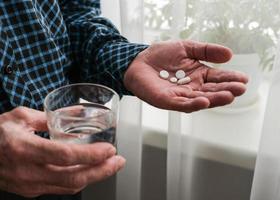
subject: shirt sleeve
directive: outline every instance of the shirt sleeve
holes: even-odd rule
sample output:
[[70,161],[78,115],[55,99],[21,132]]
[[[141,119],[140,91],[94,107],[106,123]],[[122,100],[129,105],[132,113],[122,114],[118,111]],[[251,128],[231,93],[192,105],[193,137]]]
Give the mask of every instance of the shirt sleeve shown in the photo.
[[126,70],[129,65],[139,52],[143,51],[148,45],[129,43],[127,39],[120,35],[119,31],[116,28],[110,21],[105,18],[101,17],[100,4],[100,0],[60,0],[59,3],[69,33],[72,52],[74,59],[74,65],[78,65],[79,81],[93,82],[105,85],[117,91],[121,96],[129,93],[125,88],[123,84],[123,77]]

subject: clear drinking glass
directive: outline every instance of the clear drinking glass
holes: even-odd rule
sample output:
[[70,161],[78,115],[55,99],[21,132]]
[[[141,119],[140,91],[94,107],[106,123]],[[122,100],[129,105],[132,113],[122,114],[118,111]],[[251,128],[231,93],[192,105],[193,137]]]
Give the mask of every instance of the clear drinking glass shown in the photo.
[[84,144],[98,142],[108,142],[115,145],[116,141],[116,129],[118,117],[119,103],[120,98],[116,92],[109,88],[101,85],[84,83],[68,85],[57,89],[48,94],[44,102],[44,108],[47,115],[47,121],[51,140],[54,140],[69,143],[73,143]]

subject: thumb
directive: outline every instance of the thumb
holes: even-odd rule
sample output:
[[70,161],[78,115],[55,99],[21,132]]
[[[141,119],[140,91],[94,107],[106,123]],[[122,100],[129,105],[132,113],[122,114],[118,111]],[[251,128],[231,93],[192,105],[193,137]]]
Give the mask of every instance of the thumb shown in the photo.
[[219,45],[215,44],[198,42],[189,40],[185,40],[187,41],[183,41],[183,46],[185,47],[186,51],[190,58],[200,60],[216,63],[222,63],[226,62],[230,60],[232,56],[232,52],[229,48]]
[[30,127],[36,131],[46,131],[48,130],[47,123],[47,118],[45,112],[40,111],[25,107],[16,107],[12,112],[12,113],[17,119],[22,120]]

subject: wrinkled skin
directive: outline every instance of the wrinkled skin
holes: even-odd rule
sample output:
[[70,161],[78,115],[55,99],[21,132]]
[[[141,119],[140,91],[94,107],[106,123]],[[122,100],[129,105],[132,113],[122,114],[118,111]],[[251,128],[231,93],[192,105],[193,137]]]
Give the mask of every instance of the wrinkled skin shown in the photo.
[[[216,63],[223,63],[229,61],[232,56],[231,50],[222,46],[211,44],[201,43],[187,40],[185,41],[174,41],[162,42],[154,44],[139,54],[130,65],[124,77],[124,84],[129,90],[141,99],[152,105],[160,108],[185,112],[189,113],[203,109],[226,105],[231,103],[235,97],[243,94],[247,90],[245,85],[248,81],[248,77],[244,73],[211,68],[199,61],[206,61]],[[170,82],[159,77],[160,70],[166,70],[173,75],[180,69],[184,70],[189,77],[193,80],[188,84],[184,85],[178,85]]]
[[99,143],[82,145],[68,144],[64,144],[41,138],[35,135],[33,131],[40,131],[47,130],[45,113],[27,108],[23,107],[19,107],[0,116],[0,189],[6,191],[27,197],[36,197],[45,194],[74,194],[80,191],[87,185],[104,179],[114,174],[124,166],[125,162],[124,158],[115,155],[116,150],[110,143]]

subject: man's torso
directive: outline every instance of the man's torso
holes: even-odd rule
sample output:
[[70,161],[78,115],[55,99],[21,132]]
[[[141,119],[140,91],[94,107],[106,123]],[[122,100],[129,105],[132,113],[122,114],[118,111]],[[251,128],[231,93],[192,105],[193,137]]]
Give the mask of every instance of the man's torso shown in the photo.
[[1,82],[0,91],[0,113],[4,112],[16,106],[26,106],[37,109],[42,109],[43,100],[47,93],[52,90],[67,83],[66,75],[71,65],[71,56],[69,36],[57,0],[5,0],[0,3],[0,78]]

